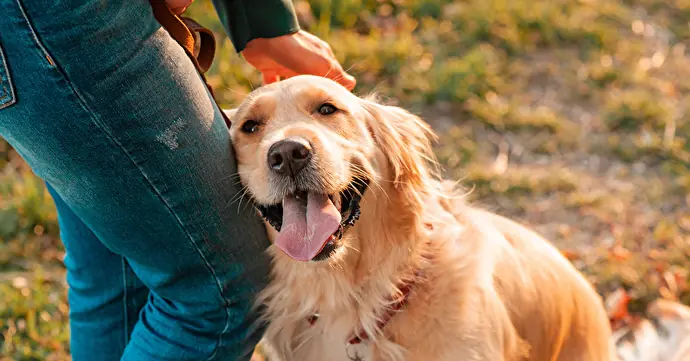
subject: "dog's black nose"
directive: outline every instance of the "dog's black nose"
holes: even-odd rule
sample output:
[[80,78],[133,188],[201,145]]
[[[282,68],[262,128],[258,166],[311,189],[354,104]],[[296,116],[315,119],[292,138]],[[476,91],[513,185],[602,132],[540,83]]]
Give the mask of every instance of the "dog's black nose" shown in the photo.
[[306,141],[298,139],[285,139],[275,143],[269,148],[268,155],[268,166],[273,170],[284,175],[294,176],[307,165],[312,155],[311,147]]

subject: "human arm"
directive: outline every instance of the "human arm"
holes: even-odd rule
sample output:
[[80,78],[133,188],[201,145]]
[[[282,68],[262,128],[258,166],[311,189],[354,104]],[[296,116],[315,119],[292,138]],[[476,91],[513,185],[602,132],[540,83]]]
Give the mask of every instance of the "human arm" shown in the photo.
[[355,79],[344,70],[328,44],[314,35],[300,29],[292,2],[288,0],[213,0],[214,5],[225,28],[236,50],[242,54],[245,59],[262,73],[265,85],[281,79],[302,74],[310,74],[331,78],[351,90],[356,84]]
[[[327,43],[312,34],[300,29],[292,2],[288,0],[212,0],[216,10],[229,38],[236,50],[252,65],[261,72],[265,84],[276,82],[281,79],[303,74],[309,74],[331,78],[351,90],[356,84],[356,80],[344,70]],[[165,0],[177,15],[183,13],[193,0]]]

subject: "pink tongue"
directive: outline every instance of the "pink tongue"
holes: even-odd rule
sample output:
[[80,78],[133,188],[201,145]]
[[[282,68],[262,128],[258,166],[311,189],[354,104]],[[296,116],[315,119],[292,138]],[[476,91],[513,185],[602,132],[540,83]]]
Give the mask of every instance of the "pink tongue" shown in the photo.
[[283,217],[281,230],[275,242],[277,246],[293,259],[301,261],[308,261],[313,259],[323,248],[332,234],[336,232],[341,221],[341,215],[329,198],[325,195],[309,193],[308,197],[307,206],[293,196],[286,196],[283,201]]

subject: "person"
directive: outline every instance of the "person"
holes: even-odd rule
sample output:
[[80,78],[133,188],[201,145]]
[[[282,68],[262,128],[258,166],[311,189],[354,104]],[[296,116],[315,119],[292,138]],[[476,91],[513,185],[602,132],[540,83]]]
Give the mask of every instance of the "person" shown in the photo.
[[[248,360],[264,329],[251,305],[257,292],[267,283],[270,261],[265,251],[268,241],[260,218],[248,207],[237,178],[234,157],[223,118],[194,67],[182,49],[156,21],[147,0],[10,0],[0,2],[0,133],[46,183],[57,209],[69,288],[71,353],[74,361],[203,360]],[[299,28],[290,0],[212,0],[237,51],[263,74],[265,83],[304,73],[330,76],[352,90],[356,80],[342,69],[325,42]],[[190,0],[168,0],[177,13],[183,10]]]

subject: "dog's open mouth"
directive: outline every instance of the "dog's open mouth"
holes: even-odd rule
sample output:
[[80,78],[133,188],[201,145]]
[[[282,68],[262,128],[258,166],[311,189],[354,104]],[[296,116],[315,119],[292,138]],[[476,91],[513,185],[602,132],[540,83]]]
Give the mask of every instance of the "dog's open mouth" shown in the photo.
[[293,259],[301,261],[322,260],[329,258],[339,247],[339,242],[347,229],[354,224],[359,217],[359,202],[368,185],[368,180],[356,179],[344,190],[334,195],[328,195],[306,191],[301,191],[285,196],[281,204],[267,205],[256,205],[264,219],[280,233],[274,243],[284,252]]

